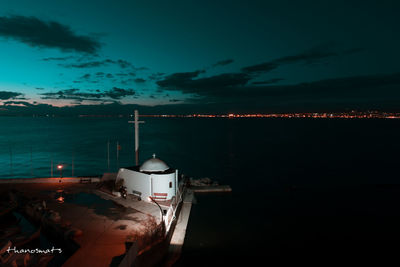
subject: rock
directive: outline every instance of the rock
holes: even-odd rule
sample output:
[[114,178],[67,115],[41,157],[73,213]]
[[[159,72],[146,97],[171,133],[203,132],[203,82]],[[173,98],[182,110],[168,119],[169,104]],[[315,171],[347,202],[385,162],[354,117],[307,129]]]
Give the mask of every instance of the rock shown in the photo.
[[113,195],[117,197],[121,197],[121,193],[117,191],[112,191],[112,195]]
[[48,219],[53,221],[54,222],[60,222],[61,220],[61,218],[58,212],[51,211],[48,217]]
[[204,178],[196,179],[190,178],[190,185],[193,186],[203,186],[218,185],[218,183],[217,182],[213,182],[210,178],[206,177]]

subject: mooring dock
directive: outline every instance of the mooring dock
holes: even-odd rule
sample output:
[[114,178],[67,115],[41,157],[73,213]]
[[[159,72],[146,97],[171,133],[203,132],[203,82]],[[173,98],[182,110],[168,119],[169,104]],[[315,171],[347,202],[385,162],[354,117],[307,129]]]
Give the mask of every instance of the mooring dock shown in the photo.
[[225,193],[232,192],[232,188],[228,185],[219,185],[217,186],[194,186],[190,187],[191,190],[196,193]]

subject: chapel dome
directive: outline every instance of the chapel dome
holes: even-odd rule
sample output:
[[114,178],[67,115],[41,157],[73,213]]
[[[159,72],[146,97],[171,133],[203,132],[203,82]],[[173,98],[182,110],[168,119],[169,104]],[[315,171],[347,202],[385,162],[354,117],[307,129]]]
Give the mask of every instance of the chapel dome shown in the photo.
[[149,172],[163,172],[169,169],[169,166],[163,161],[157,158],[155,154],[153,154],[153,158],[151,158],[144,162],[140,167],[140,171]]

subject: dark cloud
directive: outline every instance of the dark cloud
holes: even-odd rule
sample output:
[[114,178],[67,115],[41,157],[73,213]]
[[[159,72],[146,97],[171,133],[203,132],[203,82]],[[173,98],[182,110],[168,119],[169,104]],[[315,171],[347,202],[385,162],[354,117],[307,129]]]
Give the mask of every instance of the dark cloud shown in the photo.
[[127,84],[131,84],[136,80],[134,79],[126,79],[118,81],[122,84],[127,85]]
[[0,91],[0,100],[17,99],[15,98],[23,96],[23,94],[18,92],[4,91]]
[[[338,56],[342,54],[335,52],[333,52],[330,44],[323,44],[318,46],[317,46],[298,54],[289,56],[281,57],[274,60],[258,64],[245,67],[241,69],[243,72],[257,74],[269,72],[277,68],[282,65],[286,65],[290,64],[301,63],[308,65],[316,63],[326,59]],[[349,53],[354,53],[358,52],[358,50],[355,50]],[[345,53],[344,51],[342,55]]]
[[119,82],[124,85],[126,85],[134,82],[134,79],[123,79],[125,80],[120,80]]
[[49,92],[40,94],[42,99],[55,99],[60,100],[58,99],[73,100],[77,100],[81,101],[86,100],[98,99],[102,97],[102,95],[100,94],[79,92],[79,89],[72,88],[74,89],[59,90],[61,91],[53,92]]
[[7,108],[0,108],[1,114],[6,115],[27,115],[31,116],[33,114],[42,114],[44,115],[56,110],[61,110],[61,109],[53,107],[52,105],[33,102],[33,104],[30,103],[25,101],[7,101],[7,104],[5,104]]
[[84,74],[84,75],[79,78],[81,79],[89,79],[91,76],[91,74],[87,73],[89,74]]
[[338,56],[338,54],[334,52],[325,51],[321,51],[313,49],[300,54],[299,54],[291,56],[288,56],[276,59],[274,62],[278,64],[289,64],[300,63],[311,64],[319,61],[326,58]]
[[135,95],[135,91],[132,89],[125,89],[114,87],[107,91],[102,92],[99,90],[95,90],[94,89],[95,93],[87,92],[82,92],[78,89],[74,88],[72,89],[60,90],[56,92],[49,92],[40,94],[42,99],[60,99],[71,100],[82,101],[86,100],[91,101],[103,101],[107,98],[116,99],[121,99],[126,97]]
[[21,105],[26,107],[30,107],[34,106],[34,104],[24,101],[6,101],[2,103],[5,105]]
[[157,72],[159,73],[155,73],[151,74],[148,78],[151,80],[155,80],[157,81],[161,79],[162,79],[162,78],[165,74],[166,73]]
[[110,78],[110,79],[115,77],[110,73],[109,72],[106,76],[106,78]]
[[107,60],[95,61],[85,62],[81,63],[67,64],[59,64],[60,66],[68,68],[92,68],[96,67],[105,66],[110,64],[114,64],[114,61],[109,59],[105,59]]
[[121,77],[125,77],[129,76],[134,77],[136,76],[136,73],[132,72],[119,72],[121,73],[117,73],[114,75]]
[[307,52],[303,53],[297,55],[282,57],[269,62],[265,62],[260,64],[253,65],[242,68],[242,71],[248,73],[262,73],[269,72],[277,68],[282,65],[285,65],[299,63],[310,64],[315,63],[323,59],[339,55],[336,53],[329,52],[311,51]]
[[8,17],[0,17],[0,35],[7,38],[11,38],[35,47],[57,48],[66,51],[71,51],[82,52],[92,54],[96,53],[100,47],[100,43],[92,37],[76,35],[68,26],[53,21],[47,22],[34,17],[16,16],[10,16]]
[[250,73],[259,73],[268,72],[275,69],[279,67],[279,64],[278,64],[274,62],[266,62],[264,63],[258,64],[245,67],[241,69],[243,72]]
[[291,85],[284,85],[246,86],[227,89],[224,94],[220,94],[213,91],[207,91],[207,95],[203,94],[204,98],[198,101],[208,103],[227,103],[244,107],[249,103],[255,107],[279,110],[286,109],[302,111],[324,110],[363,109],[399,109],[397,104],[400,100],[400,73],[386,75],[379,75],[361,76],[323,80],[314,82]]
[[73,56],[68,56],[64,57],[52,57],[44,58],[41,60],[46,61],[64,61],[74,58]]
[[134,82],[137,83],[144,83],[147,81],[145,79],[141,78],[138,78],[134,79]]
[[225,60],[219,61],[212,65],[213,67],[222,66],[224,66],[232,63],[235,61],[232,59],[229,59]]
[[205,72],[203,71],[199,70],[191,72],[187,72],[175,73],[167,76],[162,80],[156,82],[158,86],[165,89],[174,90],[180,90],[185,88],[187,84],[192,82],[193,78],[196,78],[199,74]]
[[135,71],[139,71],[148,70],[150,69],[146,67],[134,67]]
[[[396,107],[396,101],[400,103],[400,73],[385,75],[373,75],[331,79],[291,85],[273,85],[283,79],[277,78],[249,83],[253,76],[245,72],[241,73],[231,73],[199,78],[199,71],[194,72],[178,73],[167,76],[162,80],[156,82],[160,90],[173,90],[194,95],[189,102],[203,104],[211,103],[230,104],[232,108],[236,105],[243,107],[255,105],[260,109],[264,107],[272,107],[278,110],[283,107],[301,110],[306,105],[310,105],[310,108],[322,109],[359,108],[371,107],[372,108],[387,107],[392,109]],[[301,55],[294,57],[284,57],[279,60],[282,62],[300,61],[305,63],[329,56],[329,53],[311,56]]]
[[59,90],[61,91],[53,92],[49,92],[40,94],[42,99],[59,99],[78,100],[84,100],[84,98],[88,98],[89,97],[93,98],[98,98],[102,97],[98,94],[85,93],[81,93],[80,94],[79,89],[72,88],[74,89]]
[[275,78],[271,79],[263,81],[255,81],[251,83],[255,85],[260,85],[273,84],[281,81],[285,79],[282,78]]
[[136,92],[132,89],[126,89],[114,87],[110,90],[105,92],[104,95],[110,97],[114,99],[120,99],[128,96],[132,96],[136,94]]
[[116,65],[117,64],[122,68],[133,67],[133,65],[127,61],[120,59],[116,61]]
[[252,78],[245,73],[227,73],[204,78],[192,79],[197,77],[201,72],[196,70],[196,72],[180,73],[176,73],[168,76],[164,79],[156,82],[159,87],[165,90],[175,90],[180,91],[184,93],[192,93],[200,95],[208,95],[211,91],[213,95],[223,93],[230,90],[230,88],[239,86],[243,86]]
[[116,60],[109,59],[105,59],[103,60],[99,60],[83,62],[77,61],[79,62],[64,64],[66,63],[59,64],[57,65],[67,68],[94,68],[107,66],[114,65],[118,66],[122,69],[124,69],[133,70],[130,72],[128,72],[127,75],[135,76],[136,74],[132,71],[136,71],[145,70],[148,68],[144,67],[140,67],[138,68],[129,62],[125,60],[120,59]]

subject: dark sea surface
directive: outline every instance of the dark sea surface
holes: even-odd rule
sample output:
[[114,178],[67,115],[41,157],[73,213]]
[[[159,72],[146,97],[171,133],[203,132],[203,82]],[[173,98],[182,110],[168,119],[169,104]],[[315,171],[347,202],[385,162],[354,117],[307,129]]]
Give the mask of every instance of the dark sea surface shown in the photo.
[[[180,172],[195,178],[208,177],[232,186],[232,194],[197,195],[197,204],[192,207],[182,258],[178,261],[177,266],[225,266],[229,264],[254,265],[259,259],[265,265],[277,262],[315,263],[324,266],[331,262],[343,263],[344,259],[357,263],[374,258],[392,258],[400,252],[400,177],[399,173],[400,129],[400,120],[344,119],[264,119],[186,118],[143,118],[146,122],[140,125],[141,163],[154,153],[172,167],[178,168]],[[134,162],[134,136],[133,125],[127,123],[127,118],[51,118],[0,117],[0,178],[33,177],[48,177],[51,173],[51,161],[54,167],[54,177],[59,175],[55,168],[57,164],[64,164],[63,176],[77,176],[100,175],[104,172],[116,171],[119,166],[132,166]],[[121,147],[117,162],[117,140]],[[107,159],[109,141],[109,164]]]

